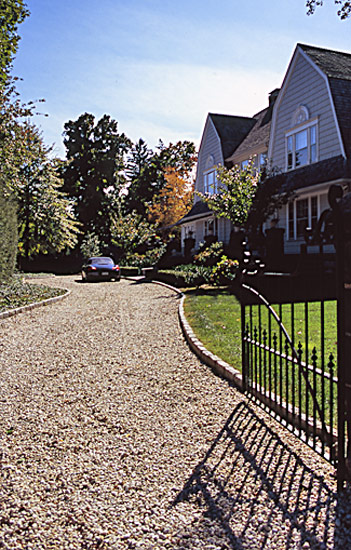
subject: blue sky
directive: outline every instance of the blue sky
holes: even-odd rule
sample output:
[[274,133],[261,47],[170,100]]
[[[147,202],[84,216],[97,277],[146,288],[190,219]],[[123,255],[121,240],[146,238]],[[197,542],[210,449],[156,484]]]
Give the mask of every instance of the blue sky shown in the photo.
[[269,92],[280,85],[297,42],[351,52],[351,19],[344,21],[338,19],[333,0],[328,0],[310,17],[306,16],[305,0],[26,0],[32,15],[18,28],[21,39],[12,74],[23,78],[18,87],[23,101],[44,98],[47,102],[39,109],[49,115],[36,117],[36,123],[41,127],[46,144],[55,144],[55,152],[63,158],[65,154],[62,139],[63,126],[66,121],[75,119],[85,111],[99,118],[106,113],[119,122],[119,130],[135,141],[142,137],[153,149],[161,138],[166,144],[187,138],[199,144],[206,116],[210,112],[250,116],[266,106]]

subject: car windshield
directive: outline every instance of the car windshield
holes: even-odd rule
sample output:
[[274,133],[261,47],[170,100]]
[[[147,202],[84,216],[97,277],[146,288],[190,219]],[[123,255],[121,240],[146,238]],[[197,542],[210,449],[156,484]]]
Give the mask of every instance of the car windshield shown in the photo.
[[91,258],[89,262],[90,264],[99,265],[106,265],[104,266],[110,265],[114,265],[113,259],[105,257],[101,257],[99,258]]

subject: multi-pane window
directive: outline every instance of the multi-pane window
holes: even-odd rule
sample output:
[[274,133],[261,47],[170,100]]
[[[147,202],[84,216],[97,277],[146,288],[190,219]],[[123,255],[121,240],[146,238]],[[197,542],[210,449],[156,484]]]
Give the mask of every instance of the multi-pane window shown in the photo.
[[287,169],[289,170],[317,161],[317,125],[315,124],[300,131],[287,135],[286,141],[287,157]]
[[216,171],[211,171],[204,174],[204,192],[208,194],[212,194],[217,193],[218,189],[217,177],[216,176]]
[[318,219],[318,196],[310,196],[312,197],[302,198],[288,204],[288,239],[303,239],[305,230],[308,227],[314,229]]

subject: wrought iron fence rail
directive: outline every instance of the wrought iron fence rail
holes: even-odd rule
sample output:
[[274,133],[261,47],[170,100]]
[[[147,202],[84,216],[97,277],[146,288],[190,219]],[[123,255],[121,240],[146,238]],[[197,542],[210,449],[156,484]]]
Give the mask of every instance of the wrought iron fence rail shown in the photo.
[[337,435],[337,431],[334,427],[331,431],[329,425],[326,432],[322,424],[319,420],[315,426],[314,421],[314,417],[307,418],[305,414],[294,412],[291,404],[281,403],[269,397],[268,392],[258,386],[257,388],[250,388],[250,393],[264,405],[268,407],[271,412],[275,413],[280,420],[284,425],[305,443],[315,450],[328,461],[333,462],[337,460],[338,453],[337,444],[338,440]]
[[[292,363],[296,365],[300,365],[311,373],[315,372],[320,376],[322,376],[330,381],[331,375],[326,371],[324,371],[318,368],[314,369],[312,365],[305,363],[307,362],[301,361],[299,362],[296,358],[290,355],[286,355],[285,353],[265,345],[254,339],[249,336],[244,336],[244,341],[245,341],[254,346],[266,351]],[[336,383],[338,382],[338,378],[333,375],[332,381]]]

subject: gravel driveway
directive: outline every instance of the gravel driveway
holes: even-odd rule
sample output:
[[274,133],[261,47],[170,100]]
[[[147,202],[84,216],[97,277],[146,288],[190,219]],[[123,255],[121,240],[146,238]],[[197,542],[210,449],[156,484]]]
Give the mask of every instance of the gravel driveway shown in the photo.
[[61,302],[0,321],[1,428],[0,549],[149,549],[224,549],[300,549],[349,548],[351,519],[348,495],[337,505],[332,468],[225,381],[216,376],[194,356],[185,343],[177,318],[178,296],[167,288],[153,284],[128,281],[83,285],[71,277],[57,277],[44,283],[71,289],[71,295]]

